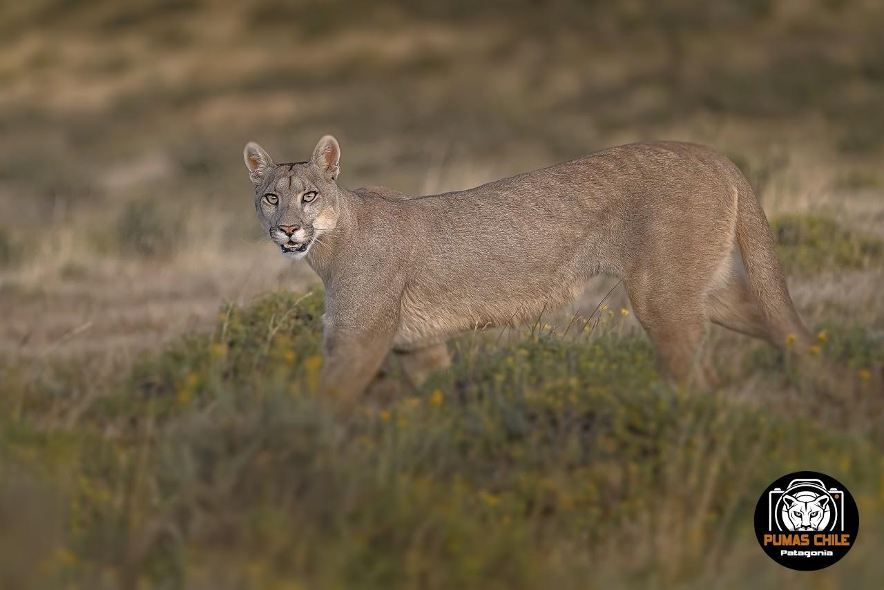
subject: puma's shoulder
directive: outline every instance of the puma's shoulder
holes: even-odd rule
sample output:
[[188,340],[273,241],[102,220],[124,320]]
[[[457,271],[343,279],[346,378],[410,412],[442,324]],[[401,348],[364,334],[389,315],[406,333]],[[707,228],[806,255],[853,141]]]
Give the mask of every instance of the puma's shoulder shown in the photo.
[[356,194],[364,198],[378,198],[390,200],[407,200],[414,197],[411,196],[396,190],[381,186],[370,186],[366,187],[362,187],[354,191]]

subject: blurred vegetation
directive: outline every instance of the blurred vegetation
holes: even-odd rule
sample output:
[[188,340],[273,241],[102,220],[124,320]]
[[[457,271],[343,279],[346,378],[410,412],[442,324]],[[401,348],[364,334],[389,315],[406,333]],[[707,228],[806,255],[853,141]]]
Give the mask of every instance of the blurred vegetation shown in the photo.
[[[616,142],[674,136],[708,142],[725,151],[768,156],[759,146],[812,146],[856,161],[861,173],[881,150],[884,134],[882,57],[877,39],[884,20],[884,6],[874,0],[631,1],[611,3],[571,0],[474,3],[391,0],[380,2],[137,0],[124,4],[73,0],[39,0],[0,6],[0,44],[8,56],[0,62],[0,75],[10,90],[0,105],[0,132],[17,147],[0,155],[0,176],[8,188],[36,198],[26,209],[59,192],[75,204],[118,205],[135,186],[170,182],[189,198],[241,204],[248,183],[236,165],[244,141],[258,138],[274,153],[284,149],[297,159],[322,133],[333,132],[343,140],[346,183],[384,183],[411,192],[419,190],[430,166],[477,154],[493,156],[476,162],[507,174],[577,156]],[[173,155],[171,165],[150,175],[138,170],[139,157],[157,152]],[[104,177],[109,173],[124,180],[109,187]]]
[[[650,347],[638,336],[555,337],[540,330],[501,346],[490,336],[468,335],[455,344],[456,365],[417,392],[394,380],[398,392],[389,402],[367,400],[351,412],[315,395],[322,293],[274,293],[247,308],[225,306],[212,333],[186,336],[138,362],[131,373],[111,380],[99,396],[90,395],[84,368],[58,365],[41,380],[25,380],[20,371],[5,374],[0,406],[0,510],[12,524],[0,530],[0,547],[22,545],[0,559],[0,582],[19,589],[49,587],[264,588],[529,588],[550,584],[562,588],[611,587],[703,587],[738,565],[734,549],[746,546],[750,559],[766,560],[751,538],[751,516],[759,491],[774,478],[803,466],[838,473],[860,500],[865,540],[872,548],[881,519],[868,502],[884,492],[879,474],[884,466],[880,434],[849,428],[850,416],[837,429],[819,422],[822,412],[847,400],[803,392],[803,404],[774,403],[763,409],[722,394],[671,390],[655,374]],[[854,357],[871,378],[882,370],[882,346],[867,357],[861,329],[838,334],[834,326],[824,352],[840,359]],[[832,574],[851,587],[868,587],[881,571],[856,548]],[[779,567],[741,573],[739,588],[749,580],[774,585]],[[881,397],[867,400],[862,412],[881,417]]]
[[771,224],[778,247],[778,252],[782,263],[789,274],[807,274],[829,269],[855,269],[884,263],[884,241],[876,237],[863,235],[843,228],[832,218],[818,215],[784,215],[772,219]]
[[224,236],[244,239],[255,229],[249,206],[249,187],[238,156],[246,140],[260,140],[277,158],[303,158],[320,134],[335,132],[343,144],[343,184],[382,184],[409,192],[463,187],[584,154],[613,143],[646,139],[673,138],[705,142],[732,156],[767,204],[819,187],[783,181],[793,166],[820,161],[821,182],[832,191],[879,190],[884,120],[884,59],[877,39],[884,22],[884,4],[873,0],[771,0],[586,2],[577,0],[493,2],[246,0],[239,2],[194,0],[130,1],[39,0],[0,5],[0,79],[7,90],[0,98],[0,132],[11,148],[0,155],[0,265],[14,259],[10,232],[75,225],[74,236],[89,236],[84,252],[164,258],[187,246],[182,213],[208,206],[212,224],[231,228]]
[[20,255],[19,246],[14,240],[10,232],[0,227],[0,268],[10,265],[18,260]]
[[139,199],[126,202],[112,224],[93,230],[90,234],[90,245],[93,252],[98,255],[123,257],[132,256],[143,258],[167,258],[178,252],[187,240],[185,218],[177,208],[161,204],[149,199]]
[[116,238],[122,251],[144,256],[168,255],[175,251],[178,244],[184,239],[183,232],[183,221],[181,217],[167,207],[162,207],[153,200],[145,200],[127,203],[118,219],[116,229]]
[[876,189],[884,188],[884,181],[878,173],[872,172],[854,170],[840,175],[835,180],[835,188],[849,190]]

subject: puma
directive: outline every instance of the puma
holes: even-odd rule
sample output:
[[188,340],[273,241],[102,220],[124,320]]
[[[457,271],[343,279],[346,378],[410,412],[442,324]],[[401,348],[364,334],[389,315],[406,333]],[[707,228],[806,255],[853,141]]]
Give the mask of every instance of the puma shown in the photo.
[[417,384],[433,369],[448,365],[447,338],[478,327],[513,325],[573,301],[591,276],[604,272],[622,278],[635,315],[652,341],[661,371],[678,383],[698,378],[695,359],[708,320],[781,347],[794,340],[809,346],[810,338],[790,299],[767,219],[748,181],[732,162],[707,147],[679,142],[637,143],[606,149],[582,158],[460,191],[412,197],[384,188],[347,189],[338,184],[340,146],[332,136],[321,138],[308,162],[276,164],[257,143],[248,143],[243,154],[255,191],[255,206],[259,220],[283,255],[296,260],[304,257],[326,286],[322,388],[352,396],[364,390],[391,349],[401,358],[406,371]]

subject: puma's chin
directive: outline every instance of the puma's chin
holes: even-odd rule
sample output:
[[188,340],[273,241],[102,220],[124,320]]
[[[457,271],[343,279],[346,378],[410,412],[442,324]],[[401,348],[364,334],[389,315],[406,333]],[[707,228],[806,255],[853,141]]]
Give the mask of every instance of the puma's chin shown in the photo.
[[292,259],[297,260],[302,258],[306,255],[309,248],[312,243],[312,239],[309,239],[303,242],[297,242],[290,240],[282,244],[278,244],[282,254],[286,257]]

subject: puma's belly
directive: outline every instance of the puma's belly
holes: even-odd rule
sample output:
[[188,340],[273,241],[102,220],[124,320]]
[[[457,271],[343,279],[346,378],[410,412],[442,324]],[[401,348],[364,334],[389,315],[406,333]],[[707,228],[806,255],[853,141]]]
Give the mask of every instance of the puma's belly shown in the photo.
[[542,280],[536,277],[520,281],[507,281],[507,285],[496,285],[494,281],[483,284],[457,284],[455,288],[450,289],[415,286],[406,288],[402,300],[399,329],[394,342],[395,347],[405,349],[423,346],[444,340],[451,336],[468,331],[508,325],[518,325],[536,321],[541,314],[558,309],[579,297],[585,286],[587,277],[584,273],[564,272],[552,280],[548,278]]

